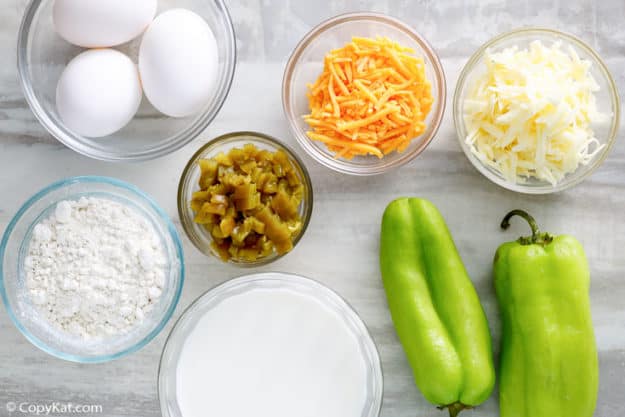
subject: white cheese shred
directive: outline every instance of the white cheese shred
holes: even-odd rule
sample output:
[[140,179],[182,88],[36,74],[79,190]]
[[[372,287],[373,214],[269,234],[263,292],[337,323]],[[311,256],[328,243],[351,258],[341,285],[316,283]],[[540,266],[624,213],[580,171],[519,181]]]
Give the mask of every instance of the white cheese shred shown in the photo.
[[485,58],[486,71],[479,75],[470,86],[463,104],[464,123],[467,129],[466,143],[477,158],[513,183],[525,183],[532,179],[548,182],[554,186],[580,166],[588,164],[605,146],[594,135],[591,124],[607,121],[608,117],[598,111],[594,93],[599,92],[599,86],[590,72],[591,62],[580,58],[572,47],[563,49],[561,42],[557,42],[549,47],[537,40],[530,44],[529,49],[509,48],[497,53],[487,50]]

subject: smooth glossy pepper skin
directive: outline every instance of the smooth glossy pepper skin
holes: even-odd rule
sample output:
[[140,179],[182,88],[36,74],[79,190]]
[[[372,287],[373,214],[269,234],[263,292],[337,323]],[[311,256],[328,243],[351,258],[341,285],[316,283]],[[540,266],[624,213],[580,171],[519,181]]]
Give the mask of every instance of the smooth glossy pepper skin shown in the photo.
[[500,362],[500,417],[592,417],[596,405],[598,385],[598,361],[589,303],[589,270],[583,247],[575,238],[565,235],[554,237],[546,233],[540,233],[533,219],[524,211],[516,210],[507,215],[501,226],[507,229],[511,216],[518,215],[524,217],[532,227],[534,235],[501,245],[496,253],[494,264],[495,288],[502,315],[503,329]]
[[435,206],[427,200],[415,198],[401,198],[390,203],[384,212],[381,230],[380,264],[383,281],[391,314],[396,330],[414,374],[415,382],[427,400],[439,406],[448,408],[452,417],[463,409],[478,405],[488,398],[494,386],[495,376],[490,333],[486,317],[475,290],[470,280],[444,220]]

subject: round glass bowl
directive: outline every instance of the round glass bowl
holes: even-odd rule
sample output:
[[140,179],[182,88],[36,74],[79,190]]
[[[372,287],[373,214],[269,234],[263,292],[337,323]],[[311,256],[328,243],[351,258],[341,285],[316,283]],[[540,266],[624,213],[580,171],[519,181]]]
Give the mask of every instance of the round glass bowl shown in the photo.
[[[361,361],[364,366],[365,392],[364,399],[365,404],[359,417],[375,417],[379,415],[382,401],[383,387],[383,377],[379,355],[375,344],[362,320],[357,314],[339,295],[316,281],[296,275],[280,273],[263,273],[245,276],[231,280],[208,291],[189,306],[176,323],[167,340],[161,358],[158,377],[158,393],[163,417],[182,417],[177,398],[177,370],[183,348],[189,337],[200,320],[207,317],[218,305],[232,299],[232,297],[258,290],[290,292],[311,300],[325,310],[349,333],[348,337],[356,342]],[[319,331],[320,343],[330,343],[334,340],[324,340],[323,330],[315,327],[314,323],[299,323],[303,326],[308,326],[311,332]],[[207,391],[204,400],[207,408],[206,414],[210,415],[211,396],[217,393]],[[241,311],[242,318],[246,317],[246,311]],[[292,302],[289,308],[298,308]],[[245,347],[242,352],[237,346],[238,351],[244,355]],[[250,345],[248,349],[258,348]],[[266,330],[258,329],[264,334]],[[250,378],[258,377],[251,374]],[[230,357],[223,360],[230,361]]]
[[[477,50],[469,60],[462,71],[456,87],[453,102],[453,116],[458,139],[465,154],[477,170],[494,183],[512,191],[529,194],[546,194],[565,190],[581,182],[600,166],[609,153],[616,139],[620,120],[620,102],[616,85],[606,66],[597,53],[582,41],[571,35],[550,29],[534,28],[525,28],[502,34],[492,39]],[[488,166],[472,153],[471,148],[466,142],[467,132],[465,124],[463,106],[466,95],[476,78],[485,72],[484,58],[486,50],[496,52],[515,46],[521,49],[527,48],[536,39],[549,46],[556,42],[562,42],[563,50],[570,46],[575,50],[579,57],[592,63],[590,72],[601,89],[595,95],[599,111],[610,116],[608,122],[592,125],[596,138],[606,147],[587,165],[580,165],[575,172],[568,175],[555,186],[545,180],[529,179],[524,183],[514,183],[508,180],[499,172]]]
[[[302,219],[302,228],[300,232],[293,240],[293,249],[295,247],[305,232],[309,223],[313,207],[313,193],[311,180],[305,165],[294,152],[275,138],[256,132],[234,132],[217,137],[200,148],[191,158],[184,169],[178,186],[178,206],[179,216],[184,230],[191,241],[203,254],[214,256],[221,260],[219,255],[212,246],[213,239],[209,232],[201,225],[194,222],[195,214],[190,206],[193,192],[199,190],[199,181],[201,172],[198,161],[202,159],[211,159],[221,152],[226,153],[234,148],[240,148],[247,144],[253,144],[258,148],[273,152],[281,150],[287,154],[291,163],[295,169],[300,180],[304,187],[304,196],[300,205],[298,212]],[[247,261],[231,259],[227,262],[235,265],[245,267],[252,267],[267,264],[287,254],[278,255],[275,251],[272,255],[261,258],[255,261]]]
[[[84,363],[95,363],[113,360],[142,348],[160,332],[172,315],[179,300],[184,278],[183,250],[177,233],[170,220],[151,198],[132,185],[112,178],[89,176],[71,178],[52,184],[31,197],[19,210],[7,227],[0,246],[0,292],[10,318],[29,341],[45,352],[65,360]],[[168,259],[165,281],[160,299],[142,321],[127,333],[91,341],[66,333],[49,324],[46,318],[42,317],[31,301],[25,281],[24,263],[35,225],[50,215],[59,201],[80,199],[82,197],[98,197],[117,201],[134,209],[151,224],[161,240]]]
[[[132,121],[120,131],[103,138],[89,138],[76,134],[63,124],[56,109],[56,86],[62,72],[70,60],[84,50],[65,41],[55,33],[52,18],[53,0],[31,0],[25,11],[18,39],[18,67],[20,80],[26,99],[35,115],[48,132],[71,149],[92,158],[111,161],[135,161],[156,158],[173,152],[196,138],[212,121],[222,106],[229,91],[234,74],[236,55],[235,36],[233,26],[224,1],[184,0],[160,0],[158,13],[171,8],[187,8],[202,16],[206,21],[214,34],[218,45],[218,69],[214,92],[210,101],[199,114],[184,118],[172,118],[159,113],[144,96],[139,110]],[[135,63],[142,36],[130,42],[115,48],[127,54]]]
[[[443,68],[435,52],[428,42],[409,26],[394,18],[382,14],[372,13],[351,13],[338,16],[324,22],[311,30],[299,43],[292,54],[286,66],[282,87],[282,97],[283,107],[291,129],[300,144],[310,156],[320,163],[338,172],[356,175],[373,175],[382,173],[411,161],[423,151],[436,135],[444,114],[446,99],[446,83]],[[434,103],[426,121],[426,131],[412,141],[408,148],[401,153],[395,152],[386,155],[381,159],[375,156],[356,157],[351,160],[336,158],[333,153],[326,148],[325,144],[310,139],[305,133],[311,129],[302,117],[309,112],[307,93],[307,84],[312,84],[322,72],[324,64],[324,58],[327,53],[350,42],[353,36],[374,38],[378,36],[386,37],[404,46],[412,48],[416,55],[424,59],[427,79],[431,82]]]

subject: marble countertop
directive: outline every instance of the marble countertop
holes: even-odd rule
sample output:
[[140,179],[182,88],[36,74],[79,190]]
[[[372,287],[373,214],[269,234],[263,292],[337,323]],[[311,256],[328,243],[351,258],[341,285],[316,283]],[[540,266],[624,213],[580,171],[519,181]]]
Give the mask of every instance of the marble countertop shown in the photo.
[[[0,48],[3,58],[0,67],[0,232],[28,196],[55,180],[74,175],[94,174],[114,176],[135,184],[153,196],[177,222],[176,189],[181,169],[195,150],[208,139],[232,130],[258,130],[278,137],[296,148],[311,172],[316,204],[309,229],[295,251],[260,271],[273,270],[297,273],[319,280],[342,294],[364,319],[377,343],[383,364],[385,383],[382,417],[410,417],[440,414],[418,393],[389,316],[377,266],[379,222],[386,203],[398,196],[412,195],[430,198],[444,214],[488,315],[496,348],[499,344],[499,321],[491,274],[492,257],[498,244],[526,231],[519,221],[507,235],[498,230],[498,221],[510,208],[530,209],[546,230],[573,234],[584,243],[592,270],[591,298],[593,318],[599,350],[600,376],[599,400],[595,417],[616,417],[625,414],[625,156],[624,127],[608,159],[592,177],[570,191],[548,196],[528,196],[511,193],[489,182],[472,167],[457,143],[449,108],[437,138],[420,157],[398,170],[368,179],[337,174],[310,160],[292,138],[281,110],[280,91],[283,68],[293,46],[315,23],[346,11],[371,10],[397,15],[429,39],[441,56],[448,80],[448,91],[453,92],[458,73],[470,54],[489,37],[522,25],[539,25],[565,30],[583,38],[604,57],[623,94],[625,88],[625,2],[621,0],[577,0],[545,2],[541,0],[339,0],[324,1],[284,0],[227,0],[237,31],[239,61],[233,87],[222,111],[202,136],[174,154],[154,161],[124,165],[94,161],[70,151],[47,134],[32,115],[19,88],[15,63],[16,32],[26,0],[0,0]],[[82,365],[54,359],[30,345],[12,324],[4,310],[0,308],[0,416],[8,416],[6,402],[46,403],[56,401],[102,405],[102,416],[159,417],[156,385],[159,356],[171,325],[141,351],[108,364]],[[247,272],[203,256],[183,237],[188,276],[176,316],[196,297],[217,284]],[[480,408],[466,412],[465,417],[497,416],[497,403],[495,395]]]

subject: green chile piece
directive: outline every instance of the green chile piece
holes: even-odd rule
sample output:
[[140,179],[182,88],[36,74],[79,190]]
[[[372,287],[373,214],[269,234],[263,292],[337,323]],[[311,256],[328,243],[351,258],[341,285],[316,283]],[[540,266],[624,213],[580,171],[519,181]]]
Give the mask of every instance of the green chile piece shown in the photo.
[[516,241],[505,243],[498,248],[494,262],[494,283],[501,312],[503,326],[500,363],[500,417],[592,417],[596,405],[598,385],[598,360],[590,309],[589,292],[590,274],[583,246],[574,238],[566,235],[556,236],[540,232],[533,218],[524,211],[514,210],[507,215],[501,224],[502,229],[508,228],[510,218],[517,215],[528,221],[532,229],[532,236],[523,237]]
[[479,405],[490,396],[495,382],[495,376],[490,333],[485,314],[444,220],[437,208],[427,200],[416,198],[401,198],[390,203],[384,212],[381,231],[380,263],[383,281],[393,322],[414,374],[415,382],[427,400],[443,408],[448,408],[450,416],[454,417],[463,409]]

